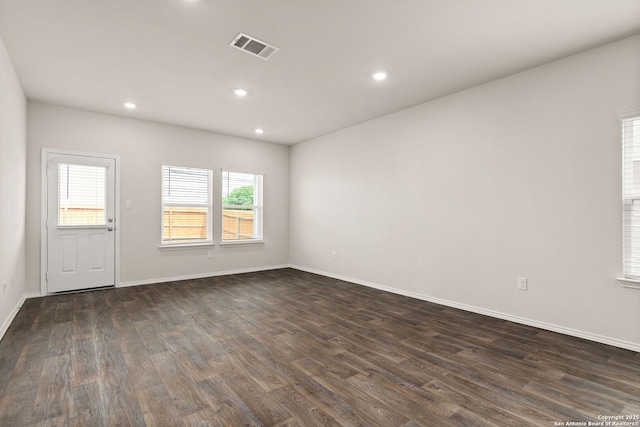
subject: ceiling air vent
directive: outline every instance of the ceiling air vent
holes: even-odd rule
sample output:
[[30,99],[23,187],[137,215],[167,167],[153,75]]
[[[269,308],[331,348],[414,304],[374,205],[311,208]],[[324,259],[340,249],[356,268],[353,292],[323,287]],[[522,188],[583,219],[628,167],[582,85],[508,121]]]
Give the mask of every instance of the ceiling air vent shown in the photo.
[[260,58],[266,60],[274,53],[278,51],[279,48],[254,38],[243,33],[239,33],[233,40],[230,45]]

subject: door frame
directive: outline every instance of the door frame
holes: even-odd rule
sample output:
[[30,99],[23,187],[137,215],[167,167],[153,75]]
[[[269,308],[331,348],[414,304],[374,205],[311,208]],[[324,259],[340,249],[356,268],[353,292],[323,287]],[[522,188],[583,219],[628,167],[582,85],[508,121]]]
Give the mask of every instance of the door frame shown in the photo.
[[118,155],[110,155],[106,154],[74,151],[48,148],[42,148],[41,153],[41,211],[40,220],[41,224],[40,231],[40,292],[42,296],[48,295],[47,283],[48,237],[47,227],[48,207],[48,179],[47,175],[48,159],[50,155],[69,155],[90,158],[107,159],[114,160],[115,168],[114,173],[115,187],[114,208],[115,240],[114,267],[114,286],[118,287],[120,280],[120,200],[120,159]]

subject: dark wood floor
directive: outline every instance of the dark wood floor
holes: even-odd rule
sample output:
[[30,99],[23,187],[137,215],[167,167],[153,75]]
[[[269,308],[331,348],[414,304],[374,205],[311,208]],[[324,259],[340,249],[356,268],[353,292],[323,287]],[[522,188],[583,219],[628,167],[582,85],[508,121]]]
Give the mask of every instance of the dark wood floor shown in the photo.
[[640,353],[619,349],[289,269],[274,271],[28,299],[0,343],[0,426],[52,425],[71,426],[285,425],[458,426],[550,426],[569,421],[597,421],[599,415],[640,415]]

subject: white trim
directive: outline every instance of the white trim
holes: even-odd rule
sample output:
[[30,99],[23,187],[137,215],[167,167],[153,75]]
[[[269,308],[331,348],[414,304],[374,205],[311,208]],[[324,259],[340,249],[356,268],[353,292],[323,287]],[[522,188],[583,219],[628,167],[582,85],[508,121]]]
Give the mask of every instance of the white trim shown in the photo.
[[204,278],[256,272],[289,268],[290,266],[286,264],[282,265],[278,265],[258,267],[246,268],[242,269],[221,271],[186,275],[161,278],[147,279],[135,281],[122,282],[116,287],[127,287],[152,284],[169,282],[187,280],[191,280]]
[[114,161],[114,170],[115,186],[114,203],[115,235],[114,284],[117,288],[120,280],[120,228],[119,223],[120,217],[120,156],[108,154],[83,152],[43,147],[41,150],[41,181],[40,185],[41,189],[40,238],[40,296],[47,296],[47,280],[46,276],[47,268],[47,225],[46,223],[48,214],[47,209],[48,200],[47,195],[48,183],[47,170],[49,154],[78,156],[85,157],[92,157],[102,159],[109,159]]
[[47,271],[47,256],[48,252],[47,247],[48,242],[47,233],[47,227],[46,223],[48,215],[48,186],[47,167],[48,157],[50,150],[46,148],[42,148],[41,153],[41,169],[40,167],[41,179],[40,185],[41,193],[41,197],[40,204],[41,206],[40,221],[40,294],[43,296],[47,294],[47,279],[46,275]]
[[620,286],[631,289],[640,289],[640,280],[621,277],[616,278],[616,279],[620,285]]
[[243,240],[225,240],[220,242],[220,246],[222,247],[250,245],[258,245],[265,244],[264,240],[245,239]]
[[159,245],[158,249],[162,250],[183,249],[189,249],[191,248],[196,249],[206,247],[214,247],[215,243],[211,241],[209,242],[187,243],[166,243]]
[[40,297],[41,295],[37,293],[27,293],[23,294],[14,308],[9,315],[0,328],[0,340],[1,340],[11,324],[14,319],[27,298],[31,298]]
[[548,323],[481,308],[438,298],[428,296],[391,287],[322,271],[295,265],[291,265],[289,267],[295,269],[336,279],[381,290],[446,306],[480,314],[546,330],[605,344],[638,352],[640,352],[640,344],[608,337]]

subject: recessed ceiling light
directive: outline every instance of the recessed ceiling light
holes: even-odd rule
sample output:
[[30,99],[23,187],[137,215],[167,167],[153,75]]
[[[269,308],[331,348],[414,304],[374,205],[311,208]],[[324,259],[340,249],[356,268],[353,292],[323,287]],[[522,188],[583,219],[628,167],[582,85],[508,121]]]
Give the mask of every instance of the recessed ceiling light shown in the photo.
[[234,92],[237,96],[242,97],[246,96],[247,95],[247,91],[243,89],[235,89]]
[[381,81],[386,79],[388,75],[387,72],[383,71],[379,71],[374,73],[373,72],[372,76],[374,80]]
[[138,106],[134,103],[130,102],[125,102],[124,105],[127,109],[134,109]]
[[256,134],[263,134],[264,132],[264,130],[260,128],[256,128],[255,131]]

